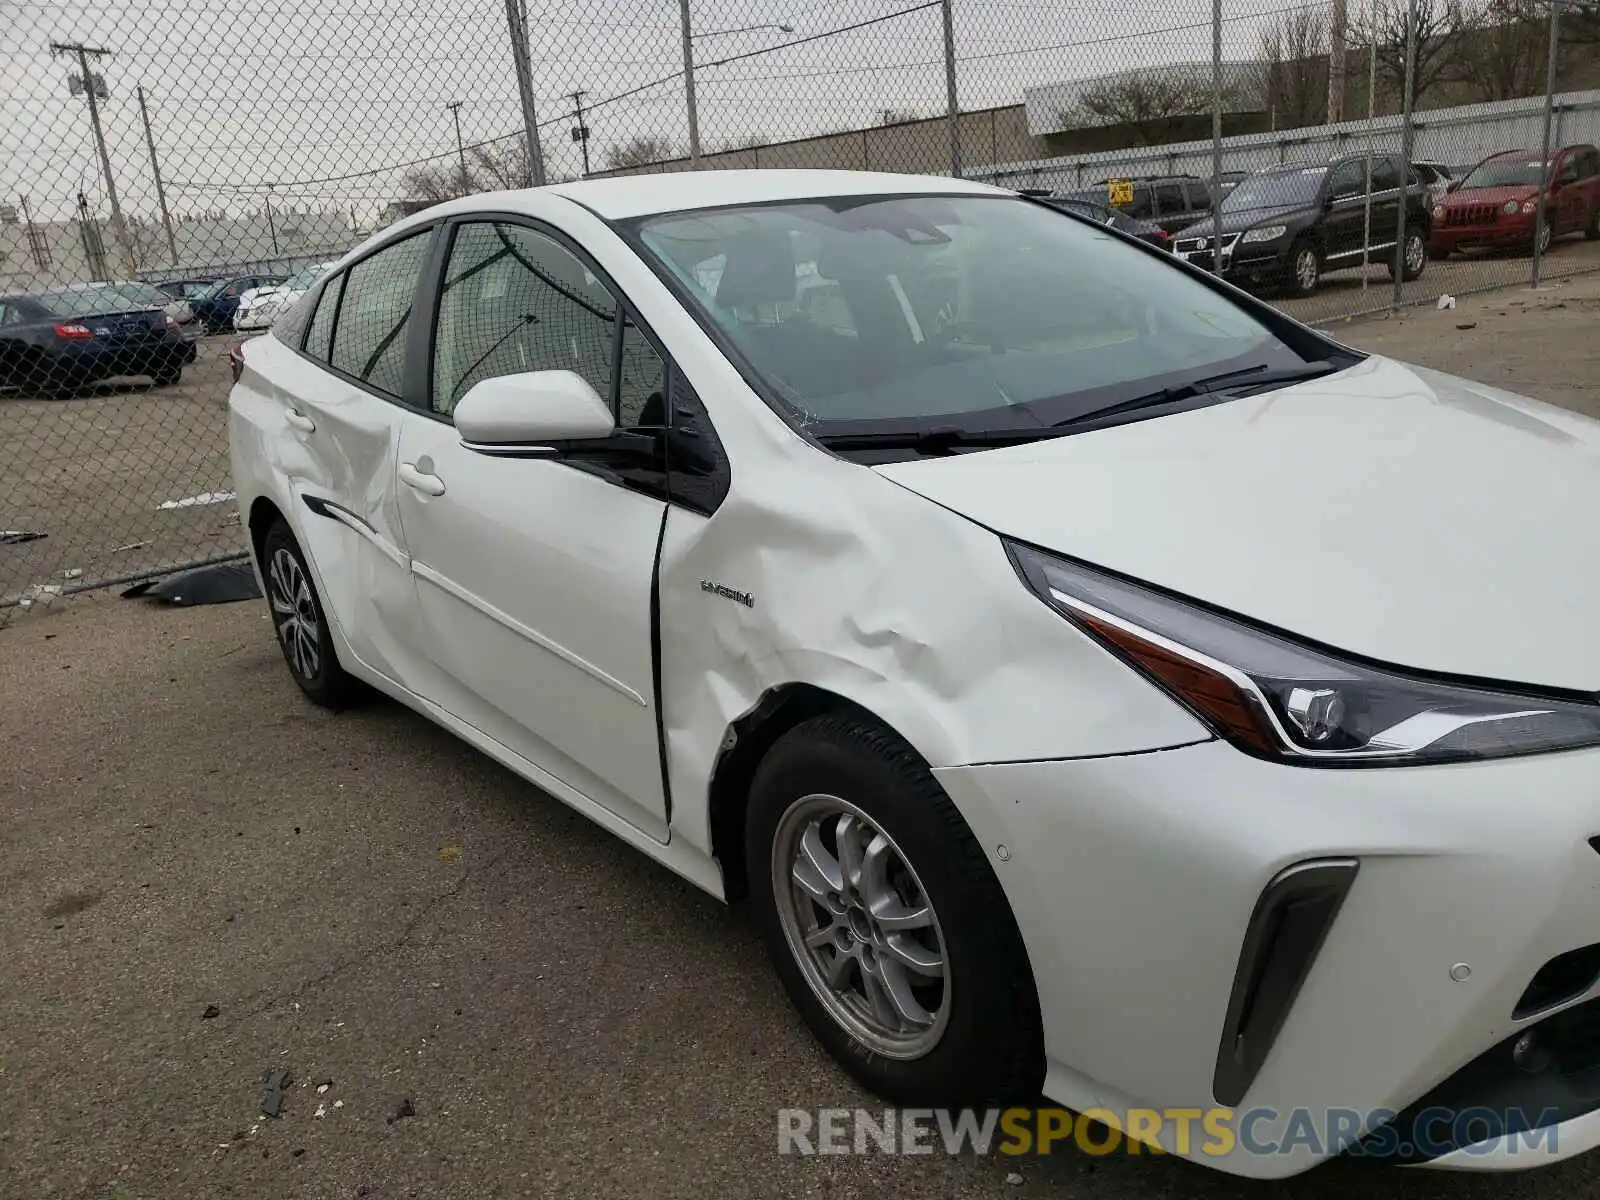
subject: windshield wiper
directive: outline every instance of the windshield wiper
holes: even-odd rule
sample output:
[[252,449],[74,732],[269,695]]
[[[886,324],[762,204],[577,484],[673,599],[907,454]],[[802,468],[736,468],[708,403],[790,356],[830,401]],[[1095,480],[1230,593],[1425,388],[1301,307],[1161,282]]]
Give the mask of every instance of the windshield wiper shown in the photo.
[[1043,426],[1005,427],[982,430],[969,430],[954,426],[934,426],[916,429],[875,432],[823,434],[816,435],[818,442],[829,449],[844,451],[867,450],[911,450],[928,455],[947,454],[965,448],[995,448],[1062,436],[1066,430]]
[[1318,360],[1287,368],[1269,369],[1265,365],[1228,372],[1172,386],[1076,416],[1059,424],[1067,426],[1176,402],[1208,394],[1236,388],[1256,388],[1285,385],[1317,378],[1334,373],[1341,368],[1329,360]]

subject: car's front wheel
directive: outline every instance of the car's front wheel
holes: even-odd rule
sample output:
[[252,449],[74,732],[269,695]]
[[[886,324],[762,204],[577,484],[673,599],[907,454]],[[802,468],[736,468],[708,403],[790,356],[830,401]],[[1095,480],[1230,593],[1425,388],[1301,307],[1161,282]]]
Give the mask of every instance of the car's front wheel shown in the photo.
[[906,742],[862,717],[836,713],[810,719],[785,734],[763,759],[752,786],[746,850],[753,900],[768,949],[788,993],[819,1040],[855,1079],[892,1103],[938,1107],[1035,1101],[1043,1081],[1043,1048],[1038,1004],[1026,954],[1004,893],[980,846],[927,767]]
[[303,554],[289,526],[279,518],[268,530],[261,544],[261,569],[274,628],[291,675],[304,693],[316,704],[337,709],[349,702],[356,688],[356,681],[345,672],[337,659],[325,613]]
[[1321,260],[1315,245],[1308,241],[1301,241],[1292,248],[1289,257],[1286,290],[1290,296],[1309,297],[1317,291],[1320,282]]

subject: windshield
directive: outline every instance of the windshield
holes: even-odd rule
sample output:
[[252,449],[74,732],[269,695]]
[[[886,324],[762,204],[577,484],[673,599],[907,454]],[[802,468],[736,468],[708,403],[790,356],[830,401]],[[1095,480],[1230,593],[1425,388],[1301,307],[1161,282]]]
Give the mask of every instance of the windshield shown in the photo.
[[1467,176],[1461,185],[1462,189],[1514,186],[1539,187],[1547,175],[1546,164],[1536,159],[1517,157],[1508,157],[1488,160],[1477,167]]
[[92,285],[67,291],[37,295],[34,300],[52,316],[71,317],[162,307],[172,302],[173,298],[151,285],[130,281],[119,283]]
[[1224,198],[1221,207],[1226,212],[1308,205],[1318,196],[1327,167],[1315,167],[1289,171],[1282,171],[1247,177],[1231,189]]
[[959,420],[964,427],[1057,425],[1114,402],[1223,369],[1302,364],[1303,360],[1252,315],[1203,283],[1107,232],[1026,201],[978,196],[847,197],[642,218],[634,224],[644,251],[658,259],[802,423]]

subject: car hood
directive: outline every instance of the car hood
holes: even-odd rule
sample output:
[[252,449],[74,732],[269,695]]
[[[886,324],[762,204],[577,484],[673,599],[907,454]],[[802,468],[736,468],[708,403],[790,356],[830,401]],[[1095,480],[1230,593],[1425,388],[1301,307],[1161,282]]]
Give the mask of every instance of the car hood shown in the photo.
[[1340,649],[1407,667],[1586,691],[1600,690],[1600,629],[1590,599],[1600,587],[1600,541],[1592,526],[1600,505],[1600,422],[1491,388],[1379,357],[1335,375],[1185,413],[1023,446],[874,467],[882,476],[1004,535],[1111,569]]
[[[1232,212],[1225,210],[1222,215],[1222,228],[1224,235],[1274,223],[1283,223],[1287,218],[1313,214],[1313,209],[1307,206],[1292,205],[1248,209]],[[1211,216],[1206,216],[1180,230],[1174,237],[1208,237],[1214,231],[1215,219]]]
[[1510,185],[1506,186],[1461,189],[1449,193],[1443,201],[1447,208],[1474,206],[1485,204],[1503,205],[1507,201],[1515,200],[1519,203],[1537,197],[1537,188],[1524,185]]
[[240,306],[245,307],[253,306],[263,300],[276,295],[284,290],[281,286],[272,286],[249,289],[240,294]]

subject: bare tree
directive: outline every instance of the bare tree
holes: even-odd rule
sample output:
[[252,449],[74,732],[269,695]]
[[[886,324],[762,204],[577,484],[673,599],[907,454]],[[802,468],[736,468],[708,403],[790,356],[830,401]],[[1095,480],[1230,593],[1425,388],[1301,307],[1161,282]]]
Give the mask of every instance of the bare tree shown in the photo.
[[435,203],[482,191],[531,187],[532,173],[525,141],[521,137],[472,147],[468,154],[467,170],[464,179],[460,166],[454,162],[425,165],[408,171],[402,178],[403,195],[408,200]]
[[1441,84],[1462,77],[1463,66],[1458,57],[1469,34],[1474,28],[1479,15],[1460,0],[1374,0],[1371,9],[1352,24],[1358,39],[1375,48],[1379,73],[1401,93],[1406,75],[1408,7],[1415,7],[1414,101],[1420,103]]
[[1152,144],[1172,118],[1210,112],[1212,100],[1211,84],[1194,73],[1176,69],[1150,69],[1099,81],[1091,85],[1078,99],[1078,111],[1066,110],[1059,115],[1064,126],[1086,123],[1085,118],[1092,118],[1094,123],[1130,126],[1145,144]]
[[611,145],[606,151],[606,164],[613,169],[648,165],[679,157],[677,149],[668,138],[658,135],[647,134],[634,136],[625,143]]
[[1261,29],[1259,36],[1259,87],[1262,101],[1273,115],[1275,127],[1298,127],[1320,123],[1327,106],[1326,62],[1329,51],[1329,21],[1323,9],[1307,7],[1289,10]]
[[1462,37],[1458,58],[1463,78],[1477,85],[1484,100],[1498,101],[1536,94],[1543,88],[1546,61],[1548,8],[1545,0],[1483,0],[1473,17],[1473,28]]

